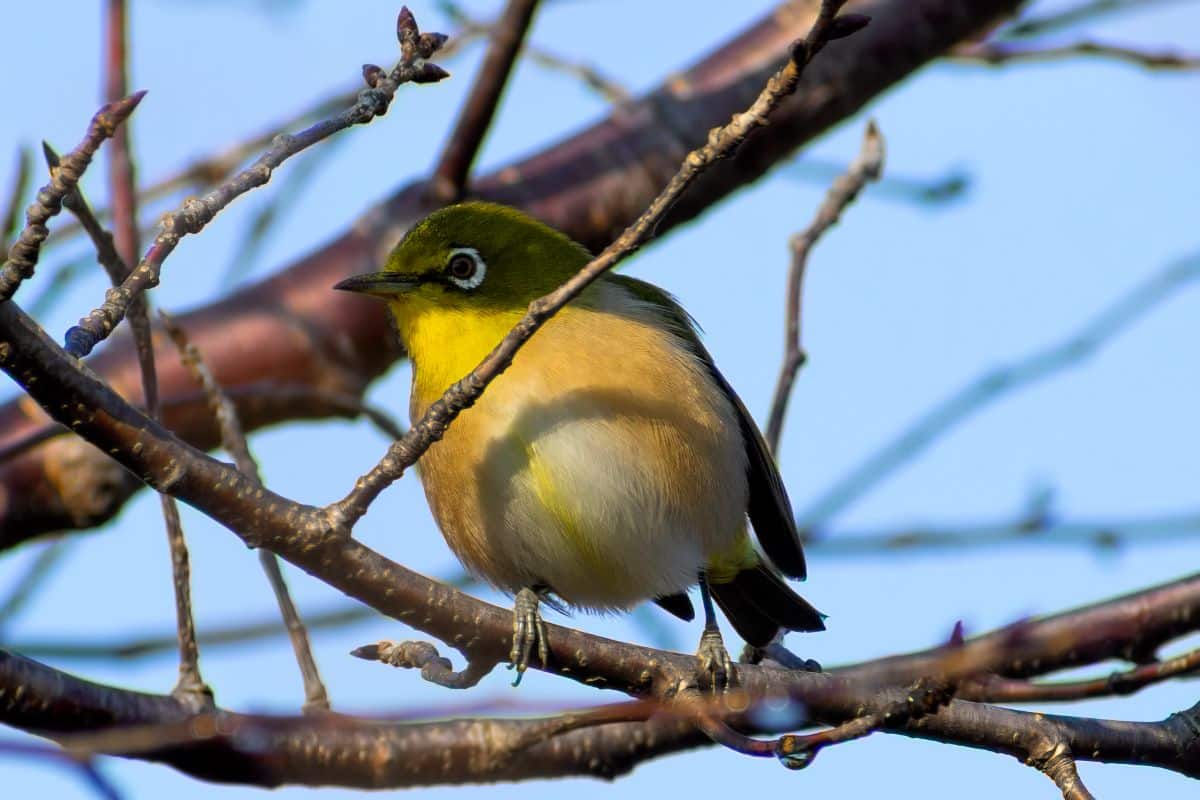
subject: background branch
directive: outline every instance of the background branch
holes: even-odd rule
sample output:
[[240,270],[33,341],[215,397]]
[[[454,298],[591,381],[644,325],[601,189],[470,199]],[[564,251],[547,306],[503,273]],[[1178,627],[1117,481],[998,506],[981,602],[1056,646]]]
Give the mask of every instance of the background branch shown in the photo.
[[780,437],[794,380],[807,357],[801,342],[802,286],[809,252],[827,230],[837,224],[843,212],[857,197],[867,183],[880,178],[884,159],[884,140],[872,120],[867,126],[860,152],[844,174],[837,179],[830,188],[810,225],[802,232],[793,237],[790,243],[792,258],[787,282],[785,328],[785,350],[764,437],[778,459]]
[[953,427],[1007,395],[1085,361],[1156,306],[1200,276],[1200,254],[1185,257],[1145,280],[1090,319],[1078,330],[1059,342],[1038,350],[1010,364],[986,371],[928,410],[907,428],[838,479],[797,515],[801,525],[810,528],[817,526],[839,513]]
[[[779,64],[776,55],[812,22],[811,11],[769,16],[672,81],[615,115],[543,152],[475,181],[475,195],[521,207],[594,249],[602,248],[659,190],[688,147],[700,142],[703,131],[725,121]],[[357,221],[352,230],[263,282],[179,319],[210,363],[218,381],[232,393],[248,382],[302,383],[358,396],[400,353],[381,344],[392,340],[383,310],[356,297],[329,297],[328,287],[351,273],[372,270],[379,247],[390,246],[411,221],[428,212],[426,184],[418,181]],[[966,7],[948,0],[854,0],[847,8],[872,15],[869,29],[830,48],[804,80],[806,85],[741,150],[737,160],[716,166],[658,227],[660,236],[754,179],[791,152],[963,38],[1017,8],[1017,0],[991,0]],[[110,517],[136,487],[102,455],[72,448],[44,446],[0,467],[0,549],[49,531],[90,526]],[[137,397],[128,348],[118,340],[89,364],[130,397]],[[206,448],[217,443],[205,414],[169,415],[166,423],[187,440]],[[14,403],[0,408],[0,439],[20,438],[45,421]],[[160,381],[165,399],[194,391],[183,369],[169,370],[164,358]],[[239,408],[248,431],[295,416],[283,404],[253,415]],[[48,477],[69,457],[76,477],[66,497]],[[664,129],[693,139],[664,139]]]
[[502,92],[514,67],[516,60],[540,0],[509,0],[503,14],[490,31],[490,44],[453,130],[447,140],[432,176],[432,190],[441,202],[453,202],[461,199],[467,191],[468,175],[499,104]]

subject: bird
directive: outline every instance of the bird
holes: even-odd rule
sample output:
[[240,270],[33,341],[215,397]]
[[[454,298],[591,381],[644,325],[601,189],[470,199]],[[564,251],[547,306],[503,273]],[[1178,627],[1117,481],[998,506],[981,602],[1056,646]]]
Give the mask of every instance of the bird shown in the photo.
[[[826,617],[790,588],[784,578],[805,579],[806,563],[787,493],[769,449],[748,411],[702,344],[696,322],[666,290],[626,274],[606,272],[554,316],[519,350],[511,364],[420,458],[418,470],[430,509],[449,547],[469,571],[515,598],[510,665],[519,683],[535,651],[544,667],[549,663],[548,639],[539,604],[618,613],[650,600],[687,622],[696,614],[687,590],[698,584],[705,624],[696,656],[698,680],[727,688],[737,676],[717,624],[713,601],[748,645],[763,649],[786,631],[823,631]],[[408,229],[378,272],[350,276],[333,287],[386,300],[395,331],[412,362],[411,417],[415,423],[448,388],[475,368],[523,316],[530,302],[557,288],[591,260],[590,252],[566,235],[516,209],[484,201],[468,201],[438,209]]]

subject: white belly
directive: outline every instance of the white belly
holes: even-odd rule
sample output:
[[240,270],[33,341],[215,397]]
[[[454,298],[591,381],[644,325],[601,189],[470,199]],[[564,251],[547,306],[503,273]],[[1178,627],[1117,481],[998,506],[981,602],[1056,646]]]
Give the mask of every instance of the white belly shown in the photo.
[[471,409],[467,410],[421,460],[427,497],[449,544],[471,570],[509,592],[542,583],[571,605],[603,609],[622,609],[693,586],[710,555],[729,551],[744,530],[747,501],[746,455],[735,411],[706,368],[671,335],[630,315],[597,318],[577,312],[553,318]]
[[[516,587],[544,582],[571,605],[626,609],[645,599],[676,593],[694,584],[709,554],[729,549],[740,530],[746,501],[737,487],[746,481],[735,474],[721,475],[713,463],[693,457],[686,478],[698,492],[681,491],[677,477],[666,471],[678,466],[661,460],[653,442],[638,442],[613,430],[613,425],[593,418],[568,422],[536,438],[527,449],[529,466],[512,476],[508,501],[503,512],[503,524],[489,529],[489,535],[502,552],[512,554],[511,571],[521,574]],[[678,438],[662,421],[653,426],[637,425],[646,434],[654,426],[668,439]]]

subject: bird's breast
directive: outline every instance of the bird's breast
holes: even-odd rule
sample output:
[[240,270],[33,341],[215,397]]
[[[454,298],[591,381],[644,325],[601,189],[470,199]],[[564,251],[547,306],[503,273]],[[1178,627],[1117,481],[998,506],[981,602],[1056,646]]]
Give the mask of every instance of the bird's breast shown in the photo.
[[[642,600],[679,591],[694,583],[707,555],[728,548],[742,530],[746,505],[745,455],[732,406],[701,363],[675,336],[643,315],[567,307],[525,345],[512,364],[421,458],[421,476],[434,514],[449,544],[470,568],[506,590],[544,583],[573,605],[624,609]],[[415,418],[470,368],[448,370],[417,348],[412,409]],[[483,355],[508,331],[507,326],[483,346]]]

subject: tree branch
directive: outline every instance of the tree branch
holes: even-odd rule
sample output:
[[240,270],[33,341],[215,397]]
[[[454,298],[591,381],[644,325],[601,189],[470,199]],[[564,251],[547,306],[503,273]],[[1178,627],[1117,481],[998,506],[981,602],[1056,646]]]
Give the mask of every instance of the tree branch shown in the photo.
[[994,66],[1016,63],[1047,61],[1078,57],[1098,57],[1115,59],[1153,70],[1190,71],[1200,69],[1200,56],[1188,55],[1162,51],[1154,51],[1087,40],[1062,45],[1026,44],[1014,44],[1002,41],[990,41],[961,45],[953,49],[950,54],[951,60],[966,63],[977,63]]
[[531,25],[539,0],[509,0],[504,12],[490,31],[490,45],[481,63],[477,76],[452,132],[446,142],[431,178],[431,189],[441,202],[454,202],[465,197],[470,170],[499,105],[502,93],[513,69],[524,39]]
[[46,222],[61,211],[63,200],[74,189],[98,148],[134,110],[144,95],[141,91],[115,103],[106,104],[93,116],[87,132],[80,144],[65,157],[47,185],[42,187],[35,200],[26,210],[26,224],[18,238],[9,248],[6,262],[0,270],[0,303],[9,300],[19,287],[22,281],[32,275],[39,256],[40,249],[48,234]]
[[[663,87],[598,124],[533,157],[475,181],[477,196],[518,206],[596,250],[602,248],[662,187],[687,148],[702,142],[703,132],[745,105],[779,63],[775,54],[812,22],[811,9],[797,1],[788,14],[772,14]],[[309,385],[356,396],[400,354],[393,346],[384,310],[359,298],[332,296],[327,287],[349,274],[374,268],[379,248],[390,246],[412,221],[428,212],[426,184],[420,181],[405,188],[357,222],[348,233],[261,284],[179,319],[208,359],[219,382],[235,395],[239,386],[267,381]],[[869,29],[830,48],[802,80],[805,86],[776,112],[769,128],[757,132],[733,159],[710,169],[658,227],[660,235],[757,177],[792,151],[952,45],[1018,7],[1018,0],[991,0],[965,5],[947,0],[852,0],[850,8],[873,16]],[[115,513],[136,485],[104,455],[61,438],[0,467],[0,548],[52,530],[91,526]],[[88,364],[129,396],[136,397],[129,349],[118,340]],[[14,402],[0,409],[0,438],[20,439],[45,421]],[[215,446],[216,438],[207,414],[179,414],[167,420],[182,437],[203,447]],[[163,359],[161,380],[165,399],[195,391],[185,371]],[[239,412],[250,430],[295,415],[284,403]],[[73,478],[69,488],[53,480],[69,463]]]
[[[185,332],[170,316],[160,311],[160,316],[169,335],[179,351],[181,359],[203,389],[221,432],[222,446],[234,459],[237,469],[259,487],[263,485],[258,465],[251,454],[234,405],[216,381],[197,348],[189,341]],[[291,597],[276,556],[267,550],[258,550],[258,556],[275,596],[301,672],[305,693],[305,702],[303,708],[306,712],[328,711],[330,707],[328,696],[312,652],[307,632]]]
[[837,224],[843,212],[857,197],[867,183],[880,178],[884,160],[884,140],[872,120],[867,126],[860,152],[844,174],[834,181],[810,225],[791,239],[792,260],[787,282],[787,297],[785,327],[785,350],[775,390],[765,436],[773,454],[778,458],[780,437],[794,380],[807,357],[801,343],[802,286],[809,252],[827,230]]
[[1033,352],[1014,362],[986,371],[928,410],[902,432],[859,463],[818,496],[796,517],[803,526],[811,529],[836,515],[955,426],[1007,395],[1085,361],[1159,304],[1172,296],[1183,287],[1200,278],[1200,257],[1200,252],[1183,258],[1138,284],[1061,341]]
[[276,136],[272,146],[248,168],[201,198],[189,200],[177,211],[163,218],[160,232],[142,260],[121,286],[109,292],[104,303],[82,319],[65,336],[67,351],[78,357],[85,356],[111,333],[135,297],[158,284],[163,263],[184,236],[197,233],[237,197],[268,182],[274,169],[296,153],[344,129],[369,122],[387,111],[399,86],[411,82],[424,83],[441,81],[448,74],[439,67],[425,60],[433,55],[446,39],[440,34],[420,35],[412,16],[405,7],[401,12],[397,33],[401,46],[401,61],[387,74],[370,64],[364,71],[369,88],[360,93],[357,104],[336,116],[315,124],[297,134]]

